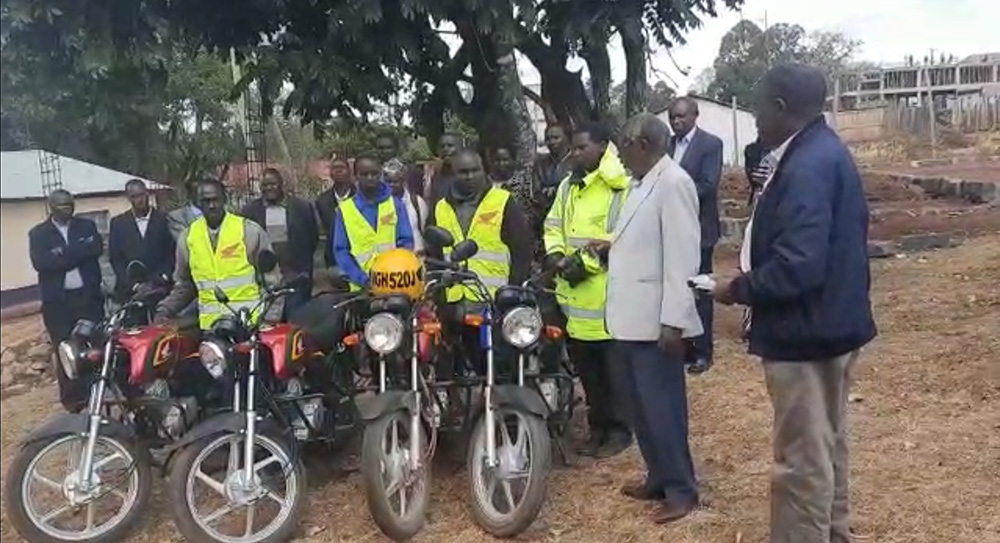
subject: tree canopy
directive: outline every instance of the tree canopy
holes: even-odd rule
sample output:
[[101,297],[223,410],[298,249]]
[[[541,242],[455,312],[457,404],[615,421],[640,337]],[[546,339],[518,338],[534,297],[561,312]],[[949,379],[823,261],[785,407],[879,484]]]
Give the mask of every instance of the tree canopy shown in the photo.
[[[644,109],[651,94],[646,80],[648,55],[653,46],[670,47],[683,43],[685,34],[722,9],[739,7],[743,0],[218,0],[144,0],[140,2],[105,2],[70,0],[5,0],[2,12],[4,145],[80,142],[78,156],[100,155],[118,164],[148,164],[153,141],[164,137],[165,127],[223,131],[226,127],[207,103],[221,104],[220,91],[231,99],[253,84],[267,114],[275,109],[321,132],[372,119],[382,107],[406,96],[402,108],[433,147],[451,115],[476,130],[485,143],[515,144],[527,159],[534,150],[533,135],[513,53],[518,50],[541,73],[541,94],[527,97],[541,103],[557,122],[570,126],[585,120],[612,118],[610,38],[617,35],[623,45],[627,75],[623,103],[626,116]],[[241,64],[243,79],[235,89],[225,89],[224,74],[231,50]],[[214,61],[219,79],[203,87],[181,84],[201,79],[185,77],[184,70],[201,71]],[[590,75],[586,84],[580,73],[566,70],[568,58],[582,57]]]
[[729,103],[734,96],[740,104],[751,103],[753,85],[762,77],[769,67],[777,63],[797,62],[820,67],[832,81],[834,75],[850,66],[862,42],[835,32],[819,32],[807,33],[801,26],[792,24],[776,24],[763,30],[752,21],[742,20],[726,33],[722,39],[712,70],[714,78],[707,88],[709,96]]

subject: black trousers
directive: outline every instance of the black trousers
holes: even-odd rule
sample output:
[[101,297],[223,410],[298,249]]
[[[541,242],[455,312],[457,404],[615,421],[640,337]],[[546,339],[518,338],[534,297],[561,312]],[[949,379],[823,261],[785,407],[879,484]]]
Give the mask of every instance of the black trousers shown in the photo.
[[[713,336],[714,304],[711,296],[696,293],[696,308],[703,326],[704,333],[690,341],[688,352],[687,362],[694,362],[700,359],[712,360],[714,350],[713,345],[714,340]],[[699,274],[709,274],[713,272],[713,264],[714,246],[701,247],[701,259]]]
[[[63,299],[59,301],[43,302],[42,309],[43,322],[54,349],[60,342],[69,338],[73,328],[78,320],[85,319],[97,322],[103,318],[103,302],[100,292],[89,291],[85,289],[67,290]],[[58,383],[61,403],[68,411],[75,412],[85,408],[89,396],[90,380],[82,378],[74,380],[69,379],[57,364],[54,369]]]
[[630,433],[623,393],[625,384],[623,367],[613,359],[613,342],[609,340],[601,341],[585,341],[570,339],[567,344],[568,353],[574,365],[583,385],[588,407],[588,423],[592,436],[596,433],[603,434],[614,432]]

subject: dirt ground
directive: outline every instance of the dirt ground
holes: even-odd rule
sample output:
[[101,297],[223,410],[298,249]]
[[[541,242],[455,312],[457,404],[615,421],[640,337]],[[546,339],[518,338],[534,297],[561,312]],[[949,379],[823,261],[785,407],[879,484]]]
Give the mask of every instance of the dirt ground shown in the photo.
[[[857,402],[851,404],[852,490],[856,530],[867,543],[1000,543],[1000,333],[1000,239],[999,235],[974,239],[957,249],[874,262],[874,299],[881,335],[864,353],[855,388]],[[709,374],[689,380],[693,451],[709,506],[675,525],[659,528],[648,522],[648,507],[619,496],[618,487],[641,472],[641,460],[635,448],[618,458],[552,473],[548,505],[531,530],[516,540],[524,542],[623,543],[754,543],[767,541],[770,412],[758,362],[745,354],[742,345],[736,341],[737,311],[719,310],[717,365]],[[310,502],[300,543],[385,542],[371,521],[363,502],[359,474],[331,475],[331,470],[313,460]],[[429,522],[416,543],[479,543],[491,540],[474,526],[464,506],[465,480],[461,465],[444,464],[436,471]],[[5,473],[19,437],[55,410],[52,385],[2,401],[2,468]],[[161,496],[157,495],[133,543],[180,541],[170,522]],[[5,516],[0,523],[0,540],[17,540]],[[3,338],[11,332],[4,323]],[[30,325],[21,323],[15,334]]]

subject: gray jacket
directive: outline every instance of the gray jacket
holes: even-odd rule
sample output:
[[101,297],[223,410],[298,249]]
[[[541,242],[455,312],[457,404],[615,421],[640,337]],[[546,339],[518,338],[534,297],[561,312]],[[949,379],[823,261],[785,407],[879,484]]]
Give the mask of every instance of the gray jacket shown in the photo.
[[687,279],[697,274],[700,261],[700,247],[699,202],[695,186],[688,174],[668,156],[664,156],[642,180],[630,190],[616,224],[609,253],[606,316],[607,329],[614,339],[628,341],[657,341],[661,325],[680,329],[684,338],[699,336],[704,331],[695,306],[694,292],[687,285]]

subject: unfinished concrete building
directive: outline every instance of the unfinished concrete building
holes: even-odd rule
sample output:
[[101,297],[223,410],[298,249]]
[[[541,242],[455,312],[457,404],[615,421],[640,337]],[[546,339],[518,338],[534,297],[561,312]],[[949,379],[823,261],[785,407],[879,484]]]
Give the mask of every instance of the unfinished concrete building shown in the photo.
[[1000,96],[1000,52],[972,55],[956,62],[936,64],[924,64],[889,67],[841,74],[836,81],[834,91],[835,107],[839,110],[861,109],[894,103],[921,104],[929,97],[949,101],[963,97]]

